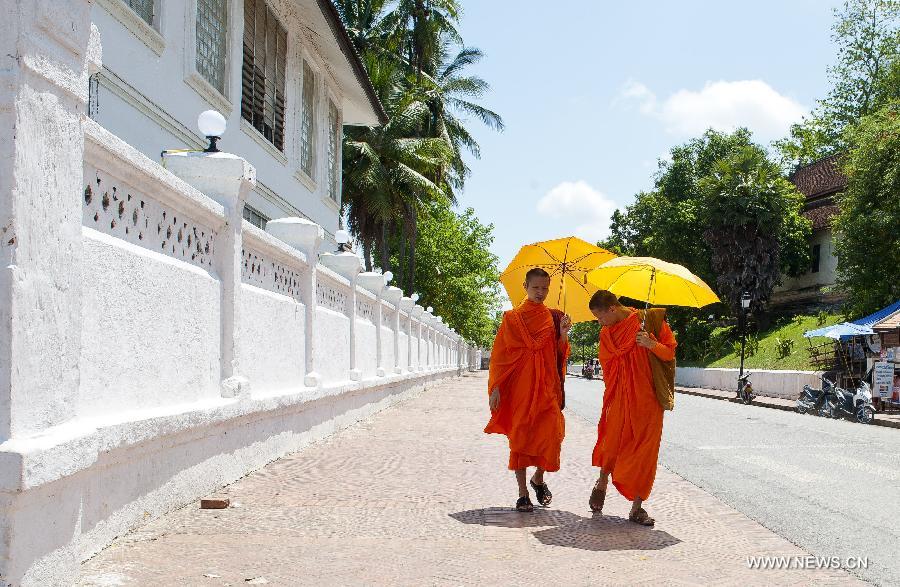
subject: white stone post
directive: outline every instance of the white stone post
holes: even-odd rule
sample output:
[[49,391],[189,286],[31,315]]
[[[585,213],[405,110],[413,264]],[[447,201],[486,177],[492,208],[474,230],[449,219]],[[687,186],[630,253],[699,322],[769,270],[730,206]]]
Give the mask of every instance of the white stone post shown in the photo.
[[221,396],[226,397],[246,396],[249,389],[249,382],[242,374],[237,337],[237,330],[240,324],[241,297],[242,233],[242,215],[245,202],[250,191],[256,184],[256,169],[242,158],[232,154],[223,152],[213,153],[165,153],[164,165],[168,170],[223,206],[227,225],[219,236],[219,244],[215,253],[214,266],[221,282],[220,297],[220,350]]
[[324,231],[318,224],[303,218],[290,217],[267,222],[266,231],[291,246],[303,252],[307,260],[307,270],[303,276],[302,287],[302,299],[305,309],[305,373],[304,384],[308,387],[318,387],[321,383],[321,375],[315,371],[314,353],[316,320],[316,268],[318,260],[318,250],[324,238]]
[[392,343],[393,347],[394,365],[389,367],[385,365],[385,371],[389,370],[394,373],[399,373],[399,326],[400,300],[403,296],[403,292],[400,288],[393,286],[387,286],[383,293],[384,299],[393,305],[395,309],[395,314],[392,321],[393,325],[393,339]]
[[[0,148],[0,440],[28,435],[72,419],[77,411],[80,380],[79,363],[81,345],[82,305],[81,265],[83,251],[81,229],[83,190],[84,137],[81,120],[87,105],[89,75],[100,67],[99,35],[91,25],[89,0],[31,1],[0,0],[3,21],[0,25],[0,126],[3,138]],[[0,560],[3,580],[15,582],[6,561]],[[4,533],[6,542],[16,538]]]
[[[407,335],[407,354],[405,366],[401,366],[398,359],[397,373],[401,373],[403,370],[410,371],[410,364],[411,360],[409,351],[410,347],[410,338],[411,312],[415,303],[412,298],[404,296],[400,299],[399,308],[403,311],[407,313],[406,329]],[[399,349],[399,311],[398,313],[398,328],[397,333],[398,347]]]
[[361,381],[361,371],[358,367],[356,349],[357,345],[356,338],[356,303],[357,298],[356,291],[357,279],[361,269],[361,260],[357,255],[351,252],[344,252],[339,254],[325,253],[320,256],[320,262],[325,266],[333,270],[350,281],[350,294],[345,312],[349,320],[349,337],[350,341],[349,358],[349,376],[352,381]]
[[359,273],[358,280],[359,285],[376,295],[376,299],[373,320],[376,326],[376,375],[382,378],[386,374],[383,367],[382,334],[382,297],[386,284],[386,280],[382,274],[371,272]]
[[[410,335],[410,340],[412,340],[413,335],[412,324],[412,320],[415,319],[415,346],[416,358],[414,367],[416,372],[422,370],[421,350],[422,348],[421,340],[422,330],[421,315],[424,310],[422,306],[415,304],[410,311],[411,322]],[[412,367],[412,359],[410,359],[411,365]],[[411,353],[409,357],[413,357]]]

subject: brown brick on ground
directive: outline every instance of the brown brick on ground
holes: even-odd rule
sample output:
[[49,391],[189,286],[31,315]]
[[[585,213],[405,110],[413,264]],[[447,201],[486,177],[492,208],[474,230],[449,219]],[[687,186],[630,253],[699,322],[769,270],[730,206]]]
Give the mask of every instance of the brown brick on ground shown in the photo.
[[586,504],[596,472],[589,464],[597,427],[568,414],[561,473],[546,475],[554,497],[551,507],[526,515],[513,510],[516,494],[514,476],[505,469],[508,455],[504,437],[482,434],[488,415],[485,373],[479,373],[442,383],[327,440],[275,462],[216,493],[231,499],[230,509],[202,510],[192,504],[123,537],[83,566],[79,586],[107,585],[190,586],[242,585],[255,578],[264,578],[268,585],[480,585],[594,586],[599,585],[834,585],[862,584],[846,573],[832,570],[750,570],[747,556],[806,556],[805,552],[681,478],[660,467],[654,492],[645,507],[658,520],[655,528],[640,527],[627,521],[628,503],[612,489],[602,516],[593,517]]

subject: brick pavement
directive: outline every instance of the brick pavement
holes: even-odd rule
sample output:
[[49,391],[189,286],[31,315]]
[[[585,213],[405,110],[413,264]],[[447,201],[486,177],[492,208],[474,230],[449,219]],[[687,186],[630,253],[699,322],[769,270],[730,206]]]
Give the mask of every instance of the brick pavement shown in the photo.
[[662,467],[647,508],[658,521],[653,530],[626,522],[628,503],[612,490],[602,517],[592,517],[586,503],[595,472],[589,465],[596,427],[568,414],[562,472],[546,477],[555,495],[551,508],[524,515],[511,509],[516,496],[513,474],[505,470],[507,451],[504,437],[482,434],[487,415],[484,372],[437,384],[421,394],[333,437],[266,466],[215,494],[231,498],[229,510],[200,510],[195,502],[124,537],[84,565],[77,585],[209,586],[262,584],[277,585],[692,585],[853,584],[858,582],[840,570],[749,570],[745,555],[805,556],[805,552]]

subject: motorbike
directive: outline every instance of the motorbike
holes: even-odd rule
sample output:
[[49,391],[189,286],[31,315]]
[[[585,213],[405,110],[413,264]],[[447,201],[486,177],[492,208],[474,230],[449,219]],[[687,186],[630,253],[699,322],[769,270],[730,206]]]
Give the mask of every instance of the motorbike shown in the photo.
[[855,390],[851,391],[838,387],[834,387],[834,392],[828,395],[825,401],[831,417],[836,419],[851,418],[861,424],[869,424],[874,420],[875,410],[872,404],[872,393],[869,384],[863,381]]
[[813,388],[809,385],[805,385],[801,394],[797,401],[796,410],[799,414],[804,414],[814,409],[818,415],[824,417],[831,417],[831,411],[830,404],[826,401],[829,396],[833,394],[835,383],[823,375],[821,377],[822,385],[820,389]]
[[738,379],[738,384],[737,399],[745,404],[750,404],[755,397],[753,390],[752,384],[749,378],[751,374],[749,371]]

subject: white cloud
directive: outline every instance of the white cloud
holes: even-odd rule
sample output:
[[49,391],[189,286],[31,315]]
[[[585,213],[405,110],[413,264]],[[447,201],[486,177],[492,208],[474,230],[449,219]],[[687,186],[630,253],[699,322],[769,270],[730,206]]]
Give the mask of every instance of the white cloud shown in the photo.
[[560,221],[567,228],[555,232],[561,234],[571,229],[573,235],[592,243],[608,236],[611,215],[619,206],[604,194],[596,190],[583,180],[573,182],[563,182],[549,190],[537,203],[537,211],[541,214]]
[[769,140],[783,136],[787,133],[791,124],[798,122],[807,112],[806,108],[794,100],[781,94],[762,80],[751,80],[707,82],[701,90],[681,89],[660,101],[652,91],[640,82],[629,80],[623,87],[616,102],[628,101],[636,103],[640,112],[661,121],[669,133],[681,136],[697,136],[710,127],[720,131],[730,131],[742,126],[750,128],[757,136],[758,140]]

